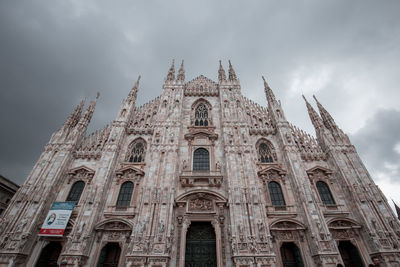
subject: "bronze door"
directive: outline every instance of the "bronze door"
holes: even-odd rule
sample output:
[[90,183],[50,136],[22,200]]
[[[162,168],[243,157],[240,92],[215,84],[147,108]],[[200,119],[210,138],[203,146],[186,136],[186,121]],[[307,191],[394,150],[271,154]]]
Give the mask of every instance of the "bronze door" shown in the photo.
[[50,242],[50,243],[46,245],[43,249],[37,262],[35,266],[38,267],[43,267],[58,266],[57,263],[59,256],[61,252],[62,248],[61,244],[57,242]]
[[300,251],[296,245],[294,243],[290,242],[291,243],[283,243],[280,250],[281,255],[282,259],[282,265],[285,267],[304,267]]
[[118,267],[119,257],[120,259],[121,250],[118,244],[119,243],[108,243],[101,251],[97,266],[98,267]]
[[216,241],[215,232],[210,222],[192,222],[189,229],[187,233],[186,241],[185,260],[185,267],[217,267],[216,246]]
[[340,241],[338,246],[339,250],[341,256],[345,267],[364,267],[364,265],[362,261],[357,248],[349,241]]

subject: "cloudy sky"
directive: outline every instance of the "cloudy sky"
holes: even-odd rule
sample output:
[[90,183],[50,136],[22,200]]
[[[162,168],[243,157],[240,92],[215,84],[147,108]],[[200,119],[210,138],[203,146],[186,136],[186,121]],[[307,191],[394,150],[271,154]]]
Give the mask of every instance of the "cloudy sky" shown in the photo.
[[371,174],[388,198],[394,198],[400,205],[400,45],[400,1],[311,1],[108,1],[104,0],[22,1],[0,1],[0,173],[19,184],[23,183],[53,131],[59,128],[75,105],[87,95],[93,99],[98,90],[101,95],[90,129],[92,131],[113,120],[117,113],[122,99],[127,95],[138,75],[143,75],[137,104],[142,104],[161,94],[161,87],[172,59],[185,60],[187,80],[203,74],[216,81],[219,58],[227,65],[227,60],[231,59],[242,85],[243,94],[261,104],[266,106],[261,75],[265,75],[282,103],[288,119],[296,125],[314,134],[301,94],[311,99],[314,93],[331,113],[341,128],[349,134]]

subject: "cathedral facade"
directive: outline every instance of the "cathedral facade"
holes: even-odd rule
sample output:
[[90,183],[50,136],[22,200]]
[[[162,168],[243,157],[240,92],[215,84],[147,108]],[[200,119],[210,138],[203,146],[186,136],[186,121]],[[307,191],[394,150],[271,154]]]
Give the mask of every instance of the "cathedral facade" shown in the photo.
[[[348,137],[316,98],[318,111],[304,98],[316,134],[315,138],[287,122],[282,106],[264,79],[267,108],[258,105],[241,94],[241,85],[230,62],[227,76],[220,61],[217,83],[202,75],[186,83],[183,61],[176,75],[174,63],[169,70],[160,96],[139,107],[135,106],[140,77],[125,99],[114,121],[100,130],[86,136],[86,130],[95,109],[96,99],[85,110],[83,101],[77,106],[60,129],[54,133],[24,184],[15,195],[1,219],[0,230],[0,266],[59,266],[198,267],[266,267],[357,266],[367,266],[375,258],[379,259],[382,266],[400,266],[400,225],[385,197],[373,181]],[[54,202],[75,203],[62,237],[38,235]]]

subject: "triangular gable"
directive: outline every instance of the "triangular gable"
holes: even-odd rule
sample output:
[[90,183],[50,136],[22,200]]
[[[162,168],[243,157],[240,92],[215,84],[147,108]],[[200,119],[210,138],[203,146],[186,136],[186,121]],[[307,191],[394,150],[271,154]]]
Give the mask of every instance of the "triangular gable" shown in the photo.
[[308,175],[315,173],[319,171],[321,171],[325,174],[327,175],[332,174],[332,170],[326,168],[321,166],[316,166],[306,171]]
[[287,172],[281,168],[276,164],[272,165],[268,165],[264,168],[257,172],[259,176],[270,174],[268,173],[278,173],[280,175],[285,175]]
[[201,82],[206,83],[212,85],[216,87],[218,84],[212,80],[203,75],[199,75],[199,76],[191,80],[185,84],[185,87],[190,87],[190,85],[195,84],[197,84]]
[[134,166],[125,166],[127,167],[120,168],[120,169],[116,171],[116,175],[120,175],[122,176],[128,172],[132,172],[141,176],[144,176],[145,173],[140,169]]
[[88,173],[89,174],[94,174],[95,172],[94,170],[84,165],[82,165],[77,167],[76,167],[72,169],[68,172],[68,174],[73,175],[74,175],[80,171],[83,171]]

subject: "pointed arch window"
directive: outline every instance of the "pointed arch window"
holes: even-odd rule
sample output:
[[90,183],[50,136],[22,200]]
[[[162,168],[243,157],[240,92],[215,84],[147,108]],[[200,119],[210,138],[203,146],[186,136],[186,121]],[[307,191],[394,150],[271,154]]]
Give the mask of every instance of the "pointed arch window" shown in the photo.
[[268,163],[273,162],[273,159],[270,147],[264,142],[263,142],[259,144],[258,148],[259,162],[264,163]]
[[335,202],[332,195],[330,190],[328,186],[325,182],[321,181],[318,181],[316,184],[317,189],[321,199],[324,205],[335,205]]
[[134,186],[133,183],[128,181],[122,184],[120,190],[117,201],[116,206],[121,207],[125,207],[130,205],[131,200]]
[[268,187],[272,205],[275,206],[284,206],[286,205],[285,202],[281,187],[279,184],[279,183],[273,181],[268,184]]
[[198,105],[195,110],[195,126],[208,126],[209,124],[209,111],[207,107],[204,103],[202,103]]
[[199,148],[194,151],[193,162],[193,170],[196,171],[206,171],[210,170],[210,159],[208,150],[203,148]]
[[139,163],[144,161],[145,155],[145,149],[146,145],[144,140],[140,139],[136,140],[130,145],[130,151],[128,157],[128,161],[130,162]]
[[66,200],[66,201],[75,202],[75,203],[79,202],[81,195],[85,186],[85,183],[82,181],[78,181],[76,182],[75,182],[71,188],[71,189]]

